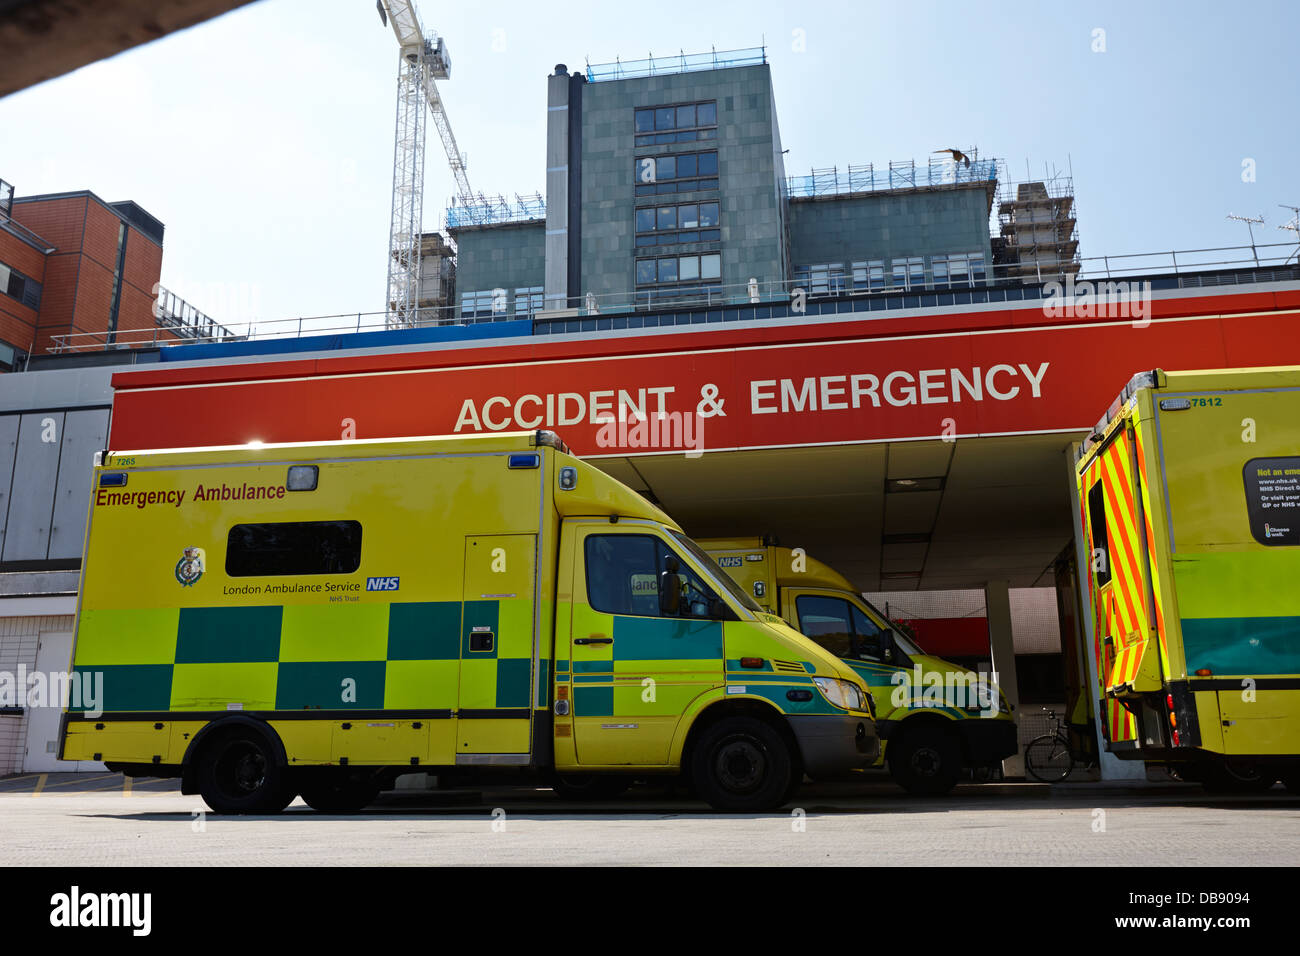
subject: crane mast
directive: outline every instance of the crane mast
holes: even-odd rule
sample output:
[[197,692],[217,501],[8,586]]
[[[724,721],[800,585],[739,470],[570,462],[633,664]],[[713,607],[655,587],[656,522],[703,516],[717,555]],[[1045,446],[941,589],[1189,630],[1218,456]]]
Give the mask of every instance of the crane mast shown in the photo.
[[432,116],[447,154],[459,197],[465,202],[472,196],[463,161],[435,80],[449,77],[449,60],[444,42],[436,36],[426,37],[413,4],[407,0],[379,0],[380,18],[392,27],[399,46],[392,202],[386,295],[388,327],[413,327],[421,324],[419,315],[424,174],[425,110]]

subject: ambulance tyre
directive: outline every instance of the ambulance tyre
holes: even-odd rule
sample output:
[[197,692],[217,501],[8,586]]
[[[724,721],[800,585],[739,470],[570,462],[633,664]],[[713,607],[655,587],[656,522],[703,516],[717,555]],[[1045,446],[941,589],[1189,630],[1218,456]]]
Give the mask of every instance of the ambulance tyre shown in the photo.
[[958,740],[943,727],[923,725],[904,732],[900,740],[891,740],[887,752],[890,772],[896,783],[911,794],[921,796],[941,796],[951,791],[958,781],[961,770],[961,750]]
[[746,716],[724,717],[704,731],[694,747],[691,762],[692,781],[700,797],[716,809],[749,812],[775,809],[789,800],[802,778],[802,770],[792,750],[792,746],[778,730],[762,720]]
[[295,797],[286,767],[279,763],[274,747],[264,735],[254,730],[241,728],[225,732],[206,743],[199,756],[198,777],[199,791],[204,801],[213,812],[219,814],[280,813]]

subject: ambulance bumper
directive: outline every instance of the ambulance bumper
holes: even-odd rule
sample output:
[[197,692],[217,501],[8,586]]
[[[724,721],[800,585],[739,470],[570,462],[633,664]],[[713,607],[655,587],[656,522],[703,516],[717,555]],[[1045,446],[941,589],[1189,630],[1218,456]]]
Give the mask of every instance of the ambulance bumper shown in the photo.
[[813,777],[828,777],[870,766],[879,755],[880,745],[873,721],[869,717],[848,714],[841,716],[790,716],[789,722],[798,742],[806,774]]

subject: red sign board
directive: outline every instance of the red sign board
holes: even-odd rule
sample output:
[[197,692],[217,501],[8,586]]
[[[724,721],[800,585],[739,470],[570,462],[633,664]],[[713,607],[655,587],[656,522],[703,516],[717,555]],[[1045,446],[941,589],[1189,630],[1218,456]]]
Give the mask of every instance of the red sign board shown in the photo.
[[275,366],[249,364],[185,381],[182,368],[163,378],[128,373],[118,376],[110,445],[117,450],[231,444],[478,433],[553,428],[579,455],[598,456],[1083,430],[1096,423],[1131,375],[1154,368],[1177,369],[1300,364],[1295,313],[1265,312],[1231,316],[1215,315],[1130,322],[1055,324],[933,334],[862,337],[783,343],[687,349],[685,335],[656,335],[661,352],[491,361],[488,348],[457,353],[463,364],[448,364],[448,352],[430,352],[424,368],[419,355],[403,354],[396,368],[349,367],[343,359],[318,363],[316,373],[276,377]]

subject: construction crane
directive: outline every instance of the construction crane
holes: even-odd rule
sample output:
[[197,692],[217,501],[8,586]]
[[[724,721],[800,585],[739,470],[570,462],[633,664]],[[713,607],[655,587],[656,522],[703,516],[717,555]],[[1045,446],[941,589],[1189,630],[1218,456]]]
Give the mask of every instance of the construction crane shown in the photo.
[[471,202],[472,196],[465,170],[465,160],[458,147],[435,81],[449,78],[450,62],[443,39],[435,35],[425,36],[413,3],[402,0],[376,0],[381,20],[392,28],[399,44],[399,56],[392,206],[386,295],[388,327],[411,327],[419,324],[424,168],[425,109],[431,115],[442,140],[456,184],[457,193],[462,202]]

